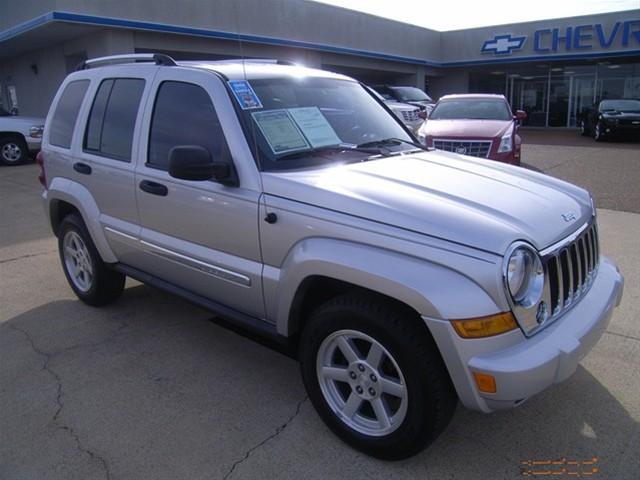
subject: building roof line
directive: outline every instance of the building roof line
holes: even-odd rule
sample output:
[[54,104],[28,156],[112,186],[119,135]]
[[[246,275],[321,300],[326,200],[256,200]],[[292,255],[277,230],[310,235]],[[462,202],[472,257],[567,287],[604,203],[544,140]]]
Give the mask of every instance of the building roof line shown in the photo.
[[537,61],[580,60],[581,59],[632,56],[640,54],[640,50],[634,50],[572,54],[535,55],[531,56],[512,56],[501,58],[491,58],[475,60],[460,60],[444,62],[352,48],[282,38],[232,32],[128,19],[90,15],[61,11],[52,11],[0,32],[0,43],[16,37],[29,31],[53,22],[72,23],[118,28],[122,28],[196,36],[254,43],[298,48],[365,57],[431,67],[456,67]]

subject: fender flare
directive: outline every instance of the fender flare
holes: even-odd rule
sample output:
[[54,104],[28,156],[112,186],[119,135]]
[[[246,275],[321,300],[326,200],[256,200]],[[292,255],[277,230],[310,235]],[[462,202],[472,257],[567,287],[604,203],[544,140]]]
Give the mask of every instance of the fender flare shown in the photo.
[[462,274],[442,265],[393,251],[347,241],[324,238],[312,238],[301,241],[292,248],[281,266],[277,290],[275,318],[278,333],[288,336],[296,332],[298,326],[295,319],[291,319],[291,310],[300,287],[308,277],[321,276],[353,284],[391,297],[411,307],[421,315],[445,319],[477,317],[497,313],[501,310],[486,291],[478,284]]
[[97,249],[103,261],[107,263],[115,263],[118,261],[107,241],[100,222],[100,212],[94,199],[88,189],[76,182],[65,178],[57,177],[52,180],[46,193],[46,211],[53,228],[52,215],[56,206],[56,202],[63,201],[72,205],[79,211]]

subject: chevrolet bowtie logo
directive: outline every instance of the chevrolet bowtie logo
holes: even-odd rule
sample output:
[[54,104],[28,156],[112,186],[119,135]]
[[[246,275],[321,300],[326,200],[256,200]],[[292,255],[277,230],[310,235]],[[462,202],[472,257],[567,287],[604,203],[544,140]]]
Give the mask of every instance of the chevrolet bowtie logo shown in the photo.
[[527,36],[513,37],[510,35],[496,35],[493,39],[485,41],[481,50],[482,53],[492,52],[495,54],[510,54],[514,50],[521,49],[525,42]]

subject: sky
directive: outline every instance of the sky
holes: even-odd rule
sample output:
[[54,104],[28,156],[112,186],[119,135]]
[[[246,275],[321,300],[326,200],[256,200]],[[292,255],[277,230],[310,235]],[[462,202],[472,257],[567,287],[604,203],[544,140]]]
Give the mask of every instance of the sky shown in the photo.
[[583,15],[636,9],[640,9],[640,0],[465,0],[312,0],[324,3],[356,10],[394,20],[441,31],[522,22],[536,20],[578,16]]

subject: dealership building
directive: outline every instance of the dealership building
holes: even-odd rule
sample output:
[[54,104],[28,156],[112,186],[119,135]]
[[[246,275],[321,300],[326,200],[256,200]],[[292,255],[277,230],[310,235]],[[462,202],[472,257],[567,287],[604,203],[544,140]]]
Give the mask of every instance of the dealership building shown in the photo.
[[418,27],[354,11],[305,0],[156,0],[152,1],[116,0],[106,2],[75,0],[7,0],[0,3],[0,106],[6,110],[17,107],[21,114],[44,116],[60,82],[85,58],[126,53],[162,52],[178,59],[275,58],[346,74],[369,84],[414,85],[424,89],[435,99],[445,94],[471,92],[504,94],[514,108],[528,112],[527,123],[532,126],[573,127],[581,110],[604,98],[640,98],[640,9],[628,11],[443,32]]

